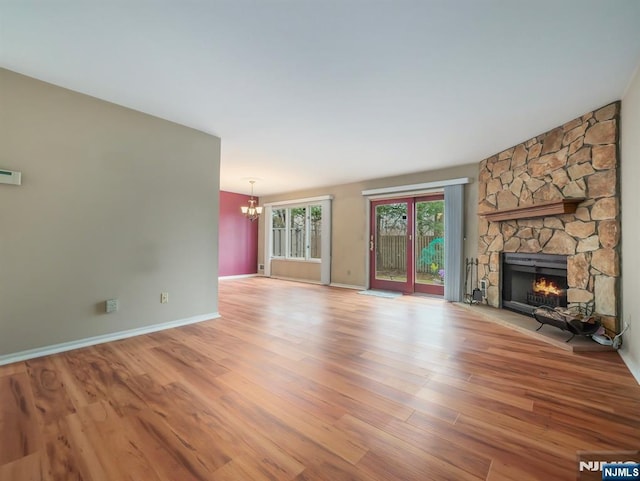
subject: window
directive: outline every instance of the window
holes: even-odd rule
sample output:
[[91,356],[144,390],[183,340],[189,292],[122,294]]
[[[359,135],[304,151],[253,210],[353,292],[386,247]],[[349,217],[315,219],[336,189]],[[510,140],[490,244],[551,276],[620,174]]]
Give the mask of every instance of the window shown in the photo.
[[322,205],[301,205],[293,207],[285,208],[272,208],[272,216],[271,235],[272,257],[281,257],[305,260],[320,260],[322,252]]
[[290,221],[289,226],[289,248],[288,257],[295,258],[306,258],[306,246],[307,242],[306,229],[306,214],[307,210],[306,207],[298,207],[289,209],[289,217]]
[[322,249],[322,206],[318,205],[314,205],[310,207],[310,257],[313,259],[321,259]]
[[272,244],[273,250],[272,255],[275,257],[282,257],[286,256],[286,209],[273,209],[272,214]]
[[331,195],[297,199],[264,204],[265,210],[264,261],[264,275],[271,278],[272,264],[276,267],[276,272],[286,272],[287,278],[317,281],[328,286],[331,281]]

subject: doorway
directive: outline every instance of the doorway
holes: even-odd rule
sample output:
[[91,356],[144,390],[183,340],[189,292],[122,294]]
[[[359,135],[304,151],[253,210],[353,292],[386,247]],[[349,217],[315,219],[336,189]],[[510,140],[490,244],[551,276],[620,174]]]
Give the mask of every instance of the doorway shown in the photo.
[[444,216],[444,194],[437,194],[427,196],[371,201],[370,264],[370,288],[410,293],[419,292],[443,296],[445,279],[444,254],[445,247],[444,240],[445,221]]

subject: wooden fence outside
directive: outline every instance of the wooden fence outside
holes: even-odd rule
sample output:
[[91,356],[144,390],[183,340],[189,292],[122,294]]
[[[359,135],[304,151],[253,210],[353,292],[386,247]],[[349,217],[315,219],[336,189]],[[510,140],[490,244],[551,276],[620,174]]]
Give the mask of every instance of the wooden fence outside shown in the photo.
[[[406,236],[400,235],[383,235],[378,237],[377,254],[377,270],[391,270],[406,271],[406,251],[407,243]],[[442,239],[436,236],[417,236],[415,245],[416,269],[418,273],[435,273],[439,270],[444,268],[444,250],[436,239]],[[273,257],[287,257],[286,248],[286,228],[273,228],[272,249]],[[291,231],[290,248],[290,257],[299,258],[305,258],[304,231]],[[310,241],[310,258],[316,259],[321,257],[321,233],[312,231]],[[435,240],[436,244],[432,245]]]
[[[407,242],[406,236],[400,235],[383,235],[378,237],[377,244],[377,269],[382,270],[396,270],[404,272],[407,268],[406,262],[407,256],[406,254]],[[434,273],[444,268],[444,250],[440,241],[435,240],[441,238],[436,236],[417,236],[415,247],[416,265],[418,273]],[[434,270],[433,263],[437,266]]]
[[[272,252],[274,257],[287,257],[286,246],[286,228],[272,228]],[[304,240],[304,232],[291,230],[290,253],[288,257],[299,258],[305,258],[305,250],[306,246]],[[310,239],[310,258],[318,260],[321,256],[321,238],[320,229],[312,229]]]

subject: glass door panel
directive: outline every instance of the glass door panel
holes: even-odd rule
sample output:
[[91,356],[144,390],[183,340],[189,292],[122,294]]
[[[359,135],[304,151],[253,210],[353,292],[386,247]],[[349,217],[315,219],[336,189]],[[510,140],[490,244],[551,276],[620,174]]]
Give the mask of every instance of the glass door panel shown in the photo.
[[412,248],[411,244],[412,234],[412,205],[409,201],[401,199],[392,201],[380,201],[372,203],[372,231],[370,235],[371,273],[371,287],[375,289],[385,289],[406,292],[412,292],[411,287],[413,277]]
[[445,267],[444,220],[444,201],[442,196],[416,199],[415,210],[415,291],[419,292],[443,295],[446,276]]
[[444,296],[444,287],[446,279],[444,234],[445,230],[444,205],[444,194],[434,194],[421,197],[372,201],[371,206],[370,259],[370,288],[375,289],[393,290],[408,293],[418,292]]

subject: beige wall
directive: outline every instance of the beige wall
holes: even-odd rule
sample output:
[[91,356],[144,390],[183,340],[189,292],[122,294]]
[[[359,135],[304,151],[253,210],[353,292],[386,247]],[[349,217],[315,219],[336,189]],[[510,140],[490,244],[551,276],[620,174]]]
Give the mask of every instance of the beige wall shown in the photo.
[[631,324],[631,328],[624,337],[623,357],[640,383],[640,303],[638,299],[640,291],[640,222],[637,217],[640,210],[640,197],[638,193],[638,184],[640,177],[640,74],[638,70],[631,84],[622,101],[621,120],[621,176],[622,252],[622,306],[623,324],[627,322]]
[[287,279],[296,279],[320,283],[321,279],[321,264],[318,262],[311,262],[307,261],[303,262],[298,261],[277,259],[272,261],[271,274],[274,277],[278,277]]
[[[23,186],[0,185],[0,356],[24,350],[217,312],[217,237],[220,143],[217,137],[0,69],[0,168],[22,171]],[[120,312],[103,314],[103,301],[109,298],[119,298]],[[160,304],[160,292],[169,292],[169,304]]]
[[[361,195],[363,190],[406,185],[465,177],[471,177],[473,182],[465,187],[466,219],[465,226],[467,235],[464,256],[475,256],[477,248],[477,190],[475,181],[478,173],[478,163],[439,170],[372,180],[323,188],[293,192],[277,195],[261,197],[261,203],[267,203],[326,195],[332,195],[332,248],[331,283],[362,287],[366,285],[368,236],[367,227],[367,199]],[[264,233],[265,221],[260,219],[259,252],[258,256],[260,264],[264,263]],[[296,274],[287,277],[302,278],[302,273]]]

